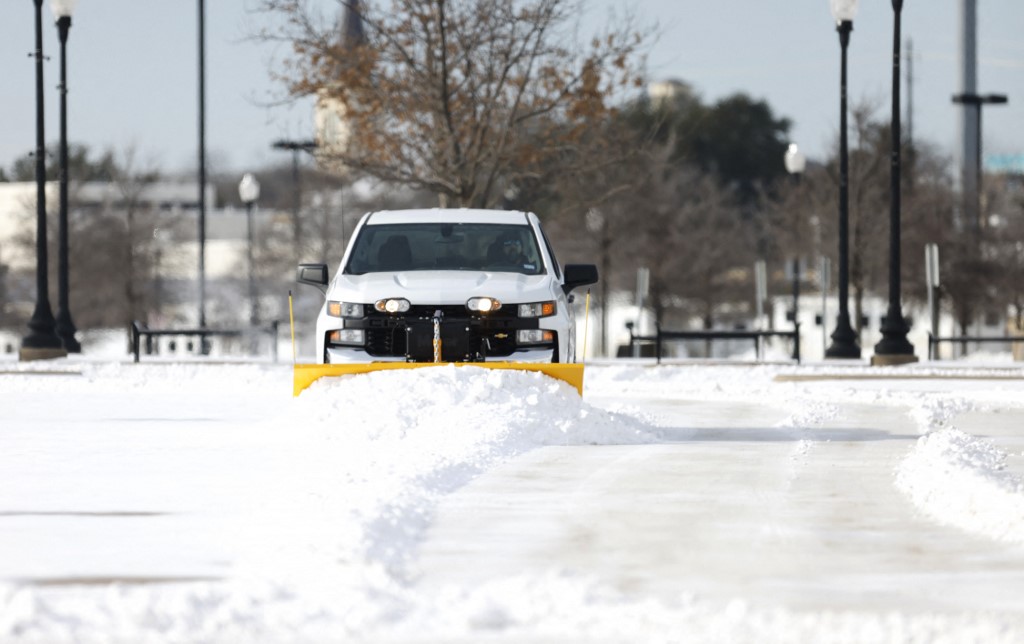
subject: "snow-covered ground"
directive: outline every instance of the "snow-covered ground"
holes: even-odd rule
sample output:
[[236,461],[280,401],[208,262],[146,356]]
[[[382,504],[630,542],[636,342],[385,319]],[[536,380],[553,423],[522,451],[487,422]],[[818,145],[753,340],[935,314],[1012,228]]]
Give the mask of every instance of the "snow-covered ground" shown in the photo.
[[1024,641],[1024,365],[1012,362],[877,368],[857,364],[759,365],[611,363],[588,366],[583,400],[568,385],[537,374],[444,366],[320,381],[292,399],[290,365],[102,360],[90,357],[42,363],[0,362],[0,642],[669,642],[755,642]]

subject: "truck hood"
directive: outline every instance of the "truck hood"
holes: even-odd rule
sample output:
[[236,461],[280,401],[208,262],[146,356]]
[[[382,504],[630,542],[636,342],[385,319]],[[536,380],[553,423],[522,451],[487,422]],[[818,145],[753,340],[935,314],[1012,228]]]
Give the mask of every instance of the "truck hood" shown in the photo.
[[512,303],[525,303],[550,299],[553,293],[549,285],[553,276],[545,274],[535,276],[504,272],[468,271],[408,271],[395,273],[370,273],[363,275],[339,275],[328,292],[328,299],[360,303],[371,303],[386,297],[403,297],[414,305],[427,304],[464,304],[469,297],[479,296],[493,297],[503,302]]

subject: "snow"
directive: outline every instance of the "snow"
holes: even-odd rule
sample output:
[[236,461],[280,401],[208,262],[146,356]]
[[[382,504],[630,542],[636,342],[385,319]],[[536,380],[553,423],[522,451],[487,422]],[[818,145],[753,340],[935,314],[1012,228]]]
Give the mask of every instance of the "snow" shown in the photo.
[[897,484],[921,510],[937,520],[978,534],[1024,545],[1024,478],[1006,471],[1006,461],[1009,455],[989,441],[979,439],[956,429],[944,429],[924,436],[902,463],[897,475]]
[[[658,366],[639,360],[589,365],[583,400],[570,386],[539,374],[448,366],[319,380],[297,398],[290,397],[290,365],[207,362],[125,362],[117,346],[96,356],[43,363],[0,362],[0,642],[470,642],[485,641],[742,642],[1021,641],[1024,637],[1024,599],[1011,610],[925,610],[895,604],[885,611],[838,605],[813,610],[745,595],[740,587],[728,601],[694,592],[660,594],[631,591],[592,570],[577,570],[561,561],[476,583],[427,582],[416,567],[421,548],[431,537],[439,509],[477,481],[498,471],[516,473],[523,456],[540,450],[684,444],[702,426],[724,425],[730,404],[760,406],[763,422],[736,431],[770,433],[793,441],[784,451],[790,484],[843,433],[830,428],[853,408],[903,428],[894,467],[877,481],[906,502],[906,518],[976,540],[979,553],[995,544],[1024,545],[1024,485],[1018,428],[997,424],[1024,417],[1024,370],[1011,362],[964,364],[926,363],[902,369],[820,364],[723,365],[694,362]],[[517,538],[543,540],[540,527]]]

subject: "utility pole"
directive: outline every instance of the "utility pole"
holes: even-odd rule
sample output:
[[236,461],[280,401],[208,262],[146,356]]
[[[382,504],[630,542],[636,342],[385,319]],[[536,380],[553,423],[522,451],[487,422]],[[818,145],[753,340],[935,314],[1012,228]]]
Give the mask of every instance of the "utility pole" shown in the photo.
[[301,207],[301,191],[298,156],[301,151],[311,152],[317,148],[317,142],[310,140],[305,141],[280,140],[273,142],[272,147],[279,150],[288,150],[292,152],[292,166],[293,200],[292,206],[293,242],[295,261],[300,261],[301,227],[300,211]]
[[[980,167],[979,130],[981,105],[977,103],[962,102],[960,132],[960,172],[962,203],[962,227],[976,235],[980,232],[979,223],[980,214],[977,209],[979,191],[977,167]],[[959,43],[960,65],[960,95],[966,97],[977,95],[977,49],[976,45],[977,17],[976,0],[960,0],[960,38]]]
[[[205,15],[204,0],[198,0],[198,166],[198,270],[198,296],[199,300],[198,323],[199,328],[205,328],[206,324],[205,294],[206,289],[205,268],[206,214],[206,161],[205,138]],[[201,353],[205,355],[207,351],[207,342],[205,336],[200,339]]]
[[916,180],[916,151],[914,143],[913,126],[914,111],[913,106],[913,48],[912,39],[908,38],[906,42],[906,67],[907,71],[906,82],[907,104],[906,114],[907,150],[907,171],[906,192],[909,194],[913,193]]
[[913,104],[913,48],[912,39],[908,38],[906,44],[907,52],[906,56],[907,76],[906,80],[907,86],[907,113],[906,117],[908,146],[912,149],[914,140],[913,131],[913,117],[914,113]]

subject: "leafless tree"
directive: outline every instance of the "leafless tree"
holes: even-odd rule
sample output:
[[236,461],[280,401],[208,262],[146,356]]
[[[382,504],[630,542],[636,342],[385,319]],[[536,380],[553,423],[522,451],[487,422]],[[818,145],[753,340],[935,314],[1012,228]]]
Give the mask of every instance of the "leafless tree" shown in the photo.
[[639,51],[646,37],[632,28],[629,19],[582,44],[574,31],[581,6],[576,0],[391,0],[388,6],[365,2],[358,4],[365,27],[365,41],[356,46],[340,41],[333,20],[324,20],[303,0],[263,0],[262,9],[285,18],[288,28],[282,33],[265,32],[262,36],[291,43],[294,54],[279,74],[294,96],[313,95],[336,104],[347,124],[349,141],[343,146],[327,147],[319,153],[336,164],[386,180],[431,191],[443,205],[489,207],[497,204],[508,187],[535,178],[550,159],[562,158],[581,142],[592,125],[608,117],[615,94],[639,79]]
[[619,262],[630,269],[646,266],[650,271],[650,304],[658,320],[673,318],[679,326],[695,315],[704,328],[712,328],[719,319],[721,304],[747,300],[747,275],[744,271],[753,262],[753,238],[751,226],[743,220],[741,207],[735,195],[712,177],[693,168],[669,162],[671,144],[656,146],[634,160],[633,170],[641,176],[633,188],[614,197],[606,208],[619,235],[617,254]]
[[1019,334],[1024,333],[1024,188],[1019,180],[1007,175],[989,175],[985,181],[985,211],[988,215],[983,235],[983,254],[994,263],[993,289],[997,295],[989,305],[996,307],[1006,305],[1010,311],[1010,330]]
[[12,326],[14,321],[13,316],[9,293],[10,289],[8,285],[9,275],[10,271],[8,265],[2,262],[4,257],[0,256],[0,329]]
[[[104,200],[85,202],[81,197],[82,183],[72,182],[69,188],[69,296],[76,325],[81,329],[121,325],[136,319],[146,321],[155,298],[151,282],[159,248],[153,232],[157,229],[157,214],[152,205],[143,195],[159,175],[154,162],[141,160],[137,147],[130,146],[118,154],[111,184],[113,189]],[[50,239],[50,275],[56,275],[57,240],[54,234]],[[26,226],[18,238],[18,245],[27,249],[34,243],[34,236]],[[50,230],[57,230],[56,204],[49,204]],[[165,226],[173,216],[165,214]],[[51,279],[51,288],[57,287]]]

